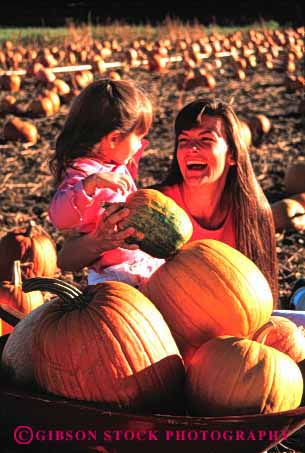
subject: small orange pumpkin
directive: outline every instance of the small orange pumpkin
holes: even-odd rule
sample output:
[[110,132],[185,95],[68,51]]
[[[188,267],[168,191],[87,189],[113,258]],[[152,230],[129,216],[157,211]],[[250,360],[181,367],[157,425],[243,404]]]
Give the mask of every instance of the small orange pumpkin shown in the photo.
[[121,80],[121,75],[116,71],[110,71],[108,76],[109,76],[110,79],[115,80]]
[[92,67],[93,71],[99,73],[97,74],[101,74],[105,73],[106,69],[106,66],[104,61],[100,55],[95,55],[92,62]]
[[162,56],[159,52],[155,51],[152,51],[148,59],[148,67],[149,71],[155,71],[161,73],[165,72],[167,70],[168,58],[169,57]]
[[12,113],[12,114],[16,113],[17,108],[16,107],[16,99],[15,97],[11,95],[7,95],[0,100],[0,113],[5,113],[3,114]]
[[305,160],[300,160],[291,164],[286,171],[284,178],[284,184],[286,188],[286,192],[289,194],[295,194],[305,192]]
[[42,226],[36,225],[32,220],[27,227],[15,228],[4,235],[0,241],[0,280],[10,280],[12,276],[13,261],[20,260],[23,265],[23,275],[27,277],[44,276],[49,277],[53,276],[57,271],[57,254],[54,242]]
[[47,68],[43,66],[39,68],[35,74],[35,77],[40,81],[44,83],[52,83],[56,79],[56,75],[54,73],[51,68]]
[[70,87],[64,80],[60,79],[55,79],[50,85],[50,89],[54,91],[55,90],[56,90],[59,96],[65,96],[69,94],[71,90]]
[[305,231],[305,209],[301,203],[296,199],[288,198],[284,198],[272,204],[271,207],[272,212],[276,231],[281,231],[285,229],[290,229],[298,231]]
[[305,192],[301,193],[300,193],[293,195],[290,196],[290,199],[294,200],[301,204],[305,210]]
[[35,125],[27,121],[23,121],[17,117],[9,117],[5,122],[3,128],[3,135],[5,140],[19,141],[27,143],[29,145],[36,144],[38,137],[38,133],[37,129]]
[[50,116],[54,114],[54,109],[52,101],[49,97],[49,96],[44,95],[40,95],[35,99],[33,99],[30,103],[28,107],[28,111],[32,113],[35,116]]
[[290,356],[295,362],[299,362],[305,359],[305,330],[303,326],[297,326],[294,322],[289,319],[282,316],[271,316],[272,326],[268,332],[264,344],[275,348]]
[[83,89],[93,82],[94,78],[93,74],[91,71],[87,70],[82,70],[84,71],[79,71],[75,73],[74,78],[75,83],[77,88],[82,89]]
[[254,144],[258,144],[262,139],[265,136],[271,131],[272,127],[272,123],[270,119],[265,115],[261,114],[258,114],[253,117],[249,119],[249,124],[251,131]]
[[0,88],[7,91],[14,92],[18,92],[20,89],[21,83],[21,79],[19,75],[15,75],[13,74],[9,75],[3,74],[5,75],[0,76]]
[[60,103],[60,98],[56,91],[55,90],[51,90],[45,89],[43,92],[43,96],[49,98],[51,101],[53,108],[53,113],[57,113],[59,111],[61,102]]
[[[27,294],[22,291],[22,283],[20,261],[16,260],[13,265],[12,276],[12,281],[2,281],[0,284],[0,303],[10,306],[17,309],[21,312],[26,314],[30,312],[35,308],[44,303],[43,294],[39,291],[31,292]],[[12,331],[12,327],[4,321],[0,321],[0,335],[4,335]]]
[[275,349],[261,343],[261,339],[257,337],[256,342],[249,339],[227,336],[221,336],[212,339],[202,345],[195,353],[188,368],[186,379],[186,389],[187,405],[191,415],[202,416],[220,416],[250,414],[265,414],[294,409],[300,405],[303,391],[303,380],[301,372],[297,364],[287,355]]

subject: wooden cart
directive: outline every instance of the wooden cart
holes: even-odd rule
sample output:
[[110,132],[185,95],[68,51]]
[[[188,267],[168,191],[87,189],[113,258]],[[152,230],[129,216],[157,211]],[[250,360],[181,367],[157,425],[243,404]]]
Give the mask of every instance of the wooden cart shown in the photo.
[[[10,382],[3,374],[0,378],[0,447],[2,452],[9,453],[20,451],[47,452],[87,452],[96,451],[110,453],[140,452],[142,453],[170,451],[200,453],[260,453],[277,444],[305,425],[305,406],[289,411],[264,415],[231,416],[221,417],[196,417],[162,414],[147,415],[112,411],[107,411],[99,404],[70,400],[45,393],[40,393],[31,388],[20,388]],[[0,336],[0,355],[9,336]]]

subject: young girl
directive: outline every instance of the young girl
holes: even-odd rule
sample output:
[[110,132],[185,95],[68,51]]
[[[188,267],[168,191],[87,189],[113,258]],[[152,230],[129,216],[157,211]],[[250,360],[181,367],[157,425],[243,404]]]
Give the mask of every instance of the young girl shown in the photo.
[[[62,131],[57,139],[55,154],[50,163],[50,167],[55,179],[57,189],[50,203],[49,216],[54,226],[61,230],[72,230],[78,233],[89,233],[98,228],[100,219],[104,212],[103,202],[119,203],[125,201],[128,194],[136,190],[135,177],[138,163],[146,143],[143,139],[152,124],[152,105],[145,93],[131,81],[102,79],[91,84],[75,98]],[[153,258],[141,251],[134,245],[114,248],[116,244],[110,240],[106,244],[105,237],[103,250],[90,266],[88,276],[88,283],[93,284],[106,280],[118,280],[137,286],[155,270],[163,261]],[[123,239],[134,233],[134,228],[120,233]]]

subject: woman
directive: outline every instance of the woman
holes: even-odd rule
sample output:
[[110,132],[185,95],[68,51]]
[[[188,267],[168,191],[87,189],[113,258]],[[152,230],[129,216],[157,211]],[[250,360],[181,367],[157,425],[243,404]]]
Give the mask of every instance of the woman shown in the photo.
[[[278,301],[277,268],[275,233],[271,208],[255,176],[246,145],[242,137],[239,120],[231,106],[222,102],[200,99],[185,106],[178,114],[175,123],[175,149],[171,168],[165,181],[160,185],[154,187],[173,199],[189,214],[193,224],[194,232],[191,240],[207,238],[211,238],[225,242],[239,250],[252,260],[261,270],[270,284],[276,306]],[[115,225],[128,215],[128,210],[124,209],[115,213],[117,207],[113,206],[107,212],[107,217],[101,220],[98,232],[78,239],[71,239],[64,244],[59,256],[59,265],[62,269],[77,270],[97,258],[99,252],[109,246],[124,247],[125,232],[115,232]],[[75,247],[82,252],[77,258],[73,254]]]
[[242,135],[239,121],[232,107],[217,100],[199,99],[185,106],[178,114],[175,123],[175,149],[171,168],[166,179],[158,189],[176,201],[189,215],[193,223],[194,233],[191,240],[209,238],[222,241],[237,249],[256,263],[267,279],[273,292],[274,300],[278,301],[278,277],[274,223],[271,208],[255,176],[248,151]]

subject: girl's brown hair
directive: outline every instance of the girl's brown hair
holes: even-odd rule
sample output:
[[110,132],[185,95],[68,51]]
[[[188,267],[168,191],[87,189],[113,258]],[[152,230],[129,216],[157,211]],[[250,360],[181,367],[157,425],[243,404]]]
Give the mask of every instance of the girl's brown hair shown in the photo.
[[269,283],[273,294],[275,307],[278,303],[278,268],[276,252],[275,229],[270,205],[263,191],[256,178],[247,148],[242,136],[241,127],[237,116],[231,106],[217,100],[199,99],[185,106],[178,114],[175,121],[175,149],[171,167],[167,177],[161,185],[171,185],[181,182],[182,178],[177,159],[178,138],[182,131],[191,129],[200,126],[204,120],[204,115],[221,117],[224,125],[229,145],[235,165],[230,167],[221,203],[225,202],[230,206],[234,221],[234,225],[238,250],[244,254],[255,263],[265,276]]
[[68,166],[72,165],[74,159],[84,156],[90,156],[93,148],[102,138],[112,131],[117,130],[122,134],[122,138],[132,132],[136,132],[145,135],[151,127],[152,119],[152,105],[148,97],[141,88],[137,86],[132,80],[120,80],[102,79],[92,83],[81,92],[74,100],[62,130],[57,139],[55,154],[50,162],[50,168],[55,180],[56,186],[62,179]]

